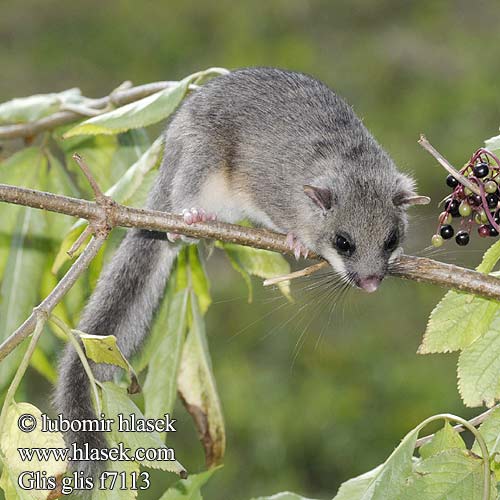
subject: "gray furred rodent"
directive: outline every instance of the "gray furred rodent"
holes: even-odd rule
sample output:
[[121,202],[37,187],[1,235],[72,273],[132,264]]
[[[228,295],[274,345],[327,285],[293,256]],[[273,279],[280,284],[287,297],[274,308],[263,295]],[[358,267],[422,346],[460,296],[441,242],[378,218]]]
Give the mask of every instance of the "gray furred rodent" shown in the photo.
[[[251,68],[238,70],[216,78],[190,94],[176,112],[166,130],[164,159],[147,203],[147,208],[176,213],[193,206],[215,213],[221,221],[232,222],[247,219],[260,226],[296,236],[296,242],[321,255],[345,278],[368,291],[374,291],[386,273],[390,259],[398,254],[407,226],[406,209],[409,205],[427,203],[429,199],[415,194],[413,180],[397,170],[392,160],[376,141],[347,103],[322,83],[308,75],[271,68]],[[130,230],[102,274],[77,327],[88,334],[116,336],[119,347],[127,357],[139,349],[147,333],[173,264],[181,245],[169,241],[165,234],[141,230]],[[55,398],[56,409],[69,420],[95,418],[86,374],[73,347],[68,344],[61,360]],[[80,447],[87,443],[92,448],[106,447],[105,434],[68,432],[65,437],[67,444],[75,442]],[[114,370],[111,366],[91,363],[98,380],[110,380]],[[97,462],[77,462],[74,466],[89,475],[100,467]]]

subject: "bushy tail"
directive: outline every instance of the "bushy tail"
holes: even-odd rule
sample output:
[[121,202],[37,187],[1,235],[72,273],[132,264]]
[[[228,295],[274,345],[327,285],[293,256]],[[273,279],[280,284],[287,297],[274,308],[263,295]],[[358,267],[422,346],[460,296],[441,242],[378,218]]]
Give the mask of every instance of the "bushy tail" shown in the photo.
[[[166,239],[165,234],[140,230],[130,230],[108,265],[104,270],[84,311],[78,328],[86,333],[96,335],[115,335],[119,346],[126,358],[134,353],[144,340],[179,249],[177,245],[170,244]],[[81,362],[74,348],[69,342],[60,361],[59,377],[54,400],[57,411],[69,420],[79,420],[96,418],[93,407],[88,379]],[[90,448],[103,448],[107,446],[104,433],[88,432],[77,433],[70,431],[65,436],[67,446],[76,443],[79,448],[87,443]],[[109,365],[91,363],[92,371],[99,381],[111,380],[114,369]],[[100,469],[99,462],[76,462],[73,468],[84,472],[85,476],[94,475]]]

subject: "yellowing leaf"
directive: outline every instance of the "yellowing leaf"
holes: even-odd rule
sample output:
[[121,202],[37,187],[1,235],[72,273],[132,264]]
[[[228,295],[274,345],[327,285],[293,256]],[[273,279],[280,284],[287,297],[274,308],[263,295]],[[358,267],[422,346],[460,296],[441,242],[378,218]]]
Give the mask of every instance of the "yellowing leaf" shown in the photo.
[[191,309],[193,321],[191,329],[188,334],[183,350],[178,382],[178,388],[187,409],[194,419],[204,446],[207,464],[214,465],[221,462],[225,452],[225,433],[223,417],[211,364],[203,319],[195,294],[191,293]]
[[[0,449],[5,460],[4,467],[8,467],[8,474],[15,488],[19,475],[25,471],[45,471],[48,476],[58,476],[63,474],[67,467],[67,461],[57,460],[51,455],[49,459],[41,461],[35,458],[29,461],[22,461],[18,448],[66,448],[61,433],[51,432],[42,432],[42,415],[39,409],[29,403],[14,403],[9,407],[6,419],[5,428],[1,430],[0,441]],[[19,417],[24,414],[30,414],[36,421],[36,428],[30,432],[22,432],[18,427]],[[46,490],[31,490],[29,499],[45,499],[50,491]],[[2,484],[8,484],[7,478],[2,475]]]
[[105,363],[114,365],[122,368],[128,372],[131,380],[131,393],[139,392],[140,390],[136,374],[133,368],[125,357],[116,343],[116,337],[113,335],[101,336],[88,334],[74,330],[72,331],[78,334],[83,343],[87,357],[97,363]]

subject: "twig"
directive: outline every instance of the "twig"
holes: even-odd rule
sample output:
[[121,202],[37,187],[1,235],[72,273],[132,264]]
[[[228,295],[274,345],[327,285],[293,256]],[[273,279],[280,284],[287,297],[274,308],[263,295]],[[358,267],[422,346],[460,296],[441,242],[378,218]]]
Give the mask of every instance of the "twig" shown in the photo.
[[87,179],[94,193],[95,198],[96,202],[103,201],[108,198],[102,191],[94,177],[90,169],[85,161],[78,153],[74,153],[72,157],[79,166],[82,171]]
[[[71,123],[80,119],[87,114],[74,110],[68,110],[60,111],[38,120],[26,123],[0,126],[0,140],[4,139],[26,138],[33,137],[41,132],[52,129],[65,124]],[[88,111],[94,109],[99,114],[107,111],[110,106],[122,106],[143,98],[160,91],[178,84],[178,82],[172,81],[160,81],[125,89],[119,89],[115,90],[108,96],[92,100],[88,106],[87,104]],[[195,85],[189,85],[190,90],[198,87]]]
[[0,415],[0,432],[2,431],[5,424],[5,419],[7,415],[8,409],[14,398],[16,392],[29,364],[44,327],[47,317],[44,313],[38,310],[35,316],[35,324],[33,336],[27,350],[16,372],[15,376],[8,389],[3,404]]
[[263,282],[263,286],[269,286],[277,284],[284,281],[287,281],[301,277],[308,276],[316,272],[325,267],[329,266],[328,262],[324,261],[315,264],[307,267],[301,270],[284,275],[273,278],[268,279]]
[[464,186],[474,193],[480,195],[480,191],[476,184],[473,183],[460,173],[432,146],[422,133],[418,142],[418,143],[436,159],[448,172]]
[[[115,204],[113,208],[113,216],[108,222],[111,227],[121,226],[131,228],[140,228],[153,231],[178,233],[195,238],[207,238],[274,251],[288,255],[293,255],[286,241],[286,236],[275,232],[219,222],[201,222],[190,225],[186,224],[181,216],[158,211],[133,208]],[[429,283],[478,295],[491,299],[500,300],[500,279],[471,270],[421,257],[402,255],[391,267],[390,274],[405,279]],[[29,189],[0,184],[0,201],[3,201],[65,214],[89,220],[97,220],[105,216],[103,209],[97,203]],[[310,252],[309,259],[321,259],[320,255]]]
[[31,314],[16,331],[7,338],[0,346],[0,362],[19,344],[34,331],[40,313],[48,316],[74,284],[78,278],[85,270],[96,255],[104,243],[106,239],[104,235],[98,235],[93,238],[85,249],[48,296],[35,308]]
[[[485,421],[496,409],[500,408],[500,403],[477,416],[473,418],[468,421],[469,424],[476,427]],[[418,448],[431,441],[436,434],[431,434],[420,438],[416,441],[415,448]],[[466,430],[465,426],[461,425],[457,425],[452,428],[457,432],[460,433]]]

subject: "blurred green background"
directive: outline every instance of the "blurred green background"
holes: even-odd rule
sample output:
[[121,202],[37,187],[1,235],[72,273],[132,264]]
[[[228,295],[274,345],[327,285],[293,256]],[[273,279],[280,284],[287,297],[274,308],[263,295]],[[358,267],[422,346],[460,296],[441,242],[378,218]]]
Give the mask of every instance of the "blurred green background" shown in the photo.
[[[500,73],[500,4],[496,1],[317,1],[293,0],[253,1],[96,1],[76,2],[21,0],[0,3],[0,100],[78,86],[88,96],[103,96],[126,79],[138,83],[181,77],[209,66],[237,67],[257,65],[270,65],[307,72],[321,79],[346,98],[403,170],[414,173],[421,191],[437,202],[447,193],[442,170],[415,142],[422,131],[453,164],[460,166],[485,139],[497,134],[500,121],[499,77]],[[263,290],[257,282],[255,303],[247,304],[244,284],[223,258],[216,254],[209,263],[214,303],[208,312],[208,329],[213,362],[226,419],[228,446],[225,466],[204,489],[206,500],[241,500],[288,489],[313,497],[331,498],[341,482],[381,463],[407,431],[430,414],[446,411],[469,417],[479,410],[464,409],[456,390],[455,355],[418,356],[416,352],[429,313],[444,292],[431,286],[388,279],[377,294],[368,296],[354,290],[346,297],[327,297],[327,288],[308,292],[302,288],[311,282],[295,283],[296,304],[286,304],[274,290]],[[460,251],[452,242],[436,254],[427,250],[438,212],[435,203],[428,207],[412,209],[412,225],[406,251],[474,267],[479,261],[486,244],[477,241]],[[178,459],[192,471],[203,469],[203,455],[188,416],[179,407],[179,432],[173,441]],[[45,408],[50,387],[31,370],[28,399]],[[166,482],[155,473],[153,489],[142,498],[157,498]]]

